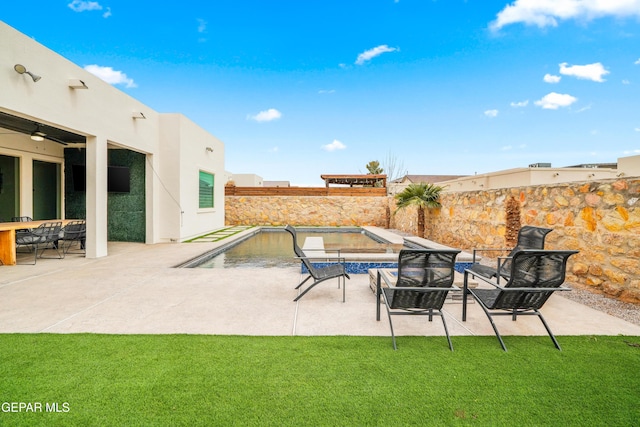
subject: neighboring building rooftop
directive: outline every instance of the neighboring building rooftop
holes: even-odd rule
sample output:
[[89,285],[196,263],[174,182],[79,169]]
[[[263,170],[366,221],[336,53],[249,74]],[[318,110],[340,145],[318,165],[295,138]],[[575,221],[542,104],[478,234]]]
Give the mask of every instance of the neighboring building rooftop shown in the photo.
[[444,181],[452,180],[464,177],[469,175],[412,175],[408,174],[391,182],[396,183],[401,183],[405,184],[414,183],[436,183]]
[[290,181],[263,181],[263,186],[266,187],[290,187]]

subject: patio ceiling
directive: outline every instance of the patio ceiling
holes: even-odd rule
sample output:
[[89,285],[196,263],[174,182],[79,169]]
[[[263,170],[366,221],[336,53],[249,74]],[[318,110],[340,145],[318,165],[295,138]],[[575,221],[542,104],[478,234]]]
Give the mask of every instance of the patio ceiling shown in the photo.
[[44,138],[64,145],[71,144],[86,144],[86,137],[54,127],[43,124],[36,121],[15,116],[6,113],[0,112],[0,129],[0,134],[12,133],[3,131],[3,129],[15,132],[30,135],[36,131],[40,132],[44,134]]

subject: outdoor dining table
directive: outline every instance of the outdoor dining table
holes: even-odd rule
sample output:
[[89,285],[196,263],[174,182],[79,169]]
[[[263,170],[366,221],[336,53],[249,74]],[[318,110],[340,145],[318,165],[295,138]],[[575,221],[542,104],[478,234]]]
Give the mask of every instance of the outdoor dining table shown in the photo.
[[51,222],[62,222],[63,227],[72,220],[68,219],[51,219],[49,220],[37,220],[25,222],[0,222],[0,265],[16,265],[16,230],[37,228],[39,226],[44,223]]

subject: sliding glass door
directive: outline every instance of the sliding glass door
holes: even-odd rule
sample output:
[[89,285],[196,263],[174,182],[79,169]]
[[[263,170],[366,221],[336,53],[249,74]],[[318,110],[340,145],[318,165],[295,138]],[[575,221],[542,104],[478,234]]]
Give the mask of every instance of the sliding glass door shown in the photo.
[[9,221],[15,216],[19,216],[20,210],[20,181],[19,158],[0,154],[0,220]]
[[33,163],[33,219],[37,220],[61,218],[61,196],[60,173],[60,164],[34,160]]

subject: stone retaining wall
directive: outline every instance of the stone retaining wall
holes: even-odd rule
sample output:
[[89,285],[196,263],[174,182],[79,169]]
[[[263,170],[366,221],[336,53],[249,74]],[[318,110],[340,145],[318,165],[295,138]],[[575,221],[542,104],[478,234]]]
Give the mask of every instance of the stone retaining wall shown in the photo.
[[[453,247],[469,250],[475,247],[505,247],[512,238],[514,228],[524,224],[553,228],[546,241],[548,249],[573,249],[581,251],[570,259],[567,280],[600,291],[624,301],[640,304],[640,178],[525,187],[475,192],[442,193],[441,201],[443,206],[426,214],[426,238]],[[391,216],[391,228],[397,228],[415,234],[417,229],[417,210],[409,210]],[[518,217],[520,224],[515,225],[509,217],[515,211],[519,211]]]
[[275,226],[289,224],[311,226],[371,226],[388,228],[387,197],[375,197],[333,196],[329,197],[293,196],[226,196],[225,201],[225,221],[227,225],[271,225]]
[[[536,225],[555,229],[547,238],[547,249],[575,249],[581,252],[570,259],[567,281],[600,291],[624,301],[640,303],[640,177],[596,182],[585,182],[468,192],[446,192],[442,194],[442,208],[426,213],[424,238],[467,251],[480,247],[511,247],[521,225]],[[303,225],[358,226],[367,225],[397,229],[417,235],[417,208],[408,208],[395,212],[395,200],[391,197],[270,197],[230,196],[226,199],[226,222],[230,225]]]

